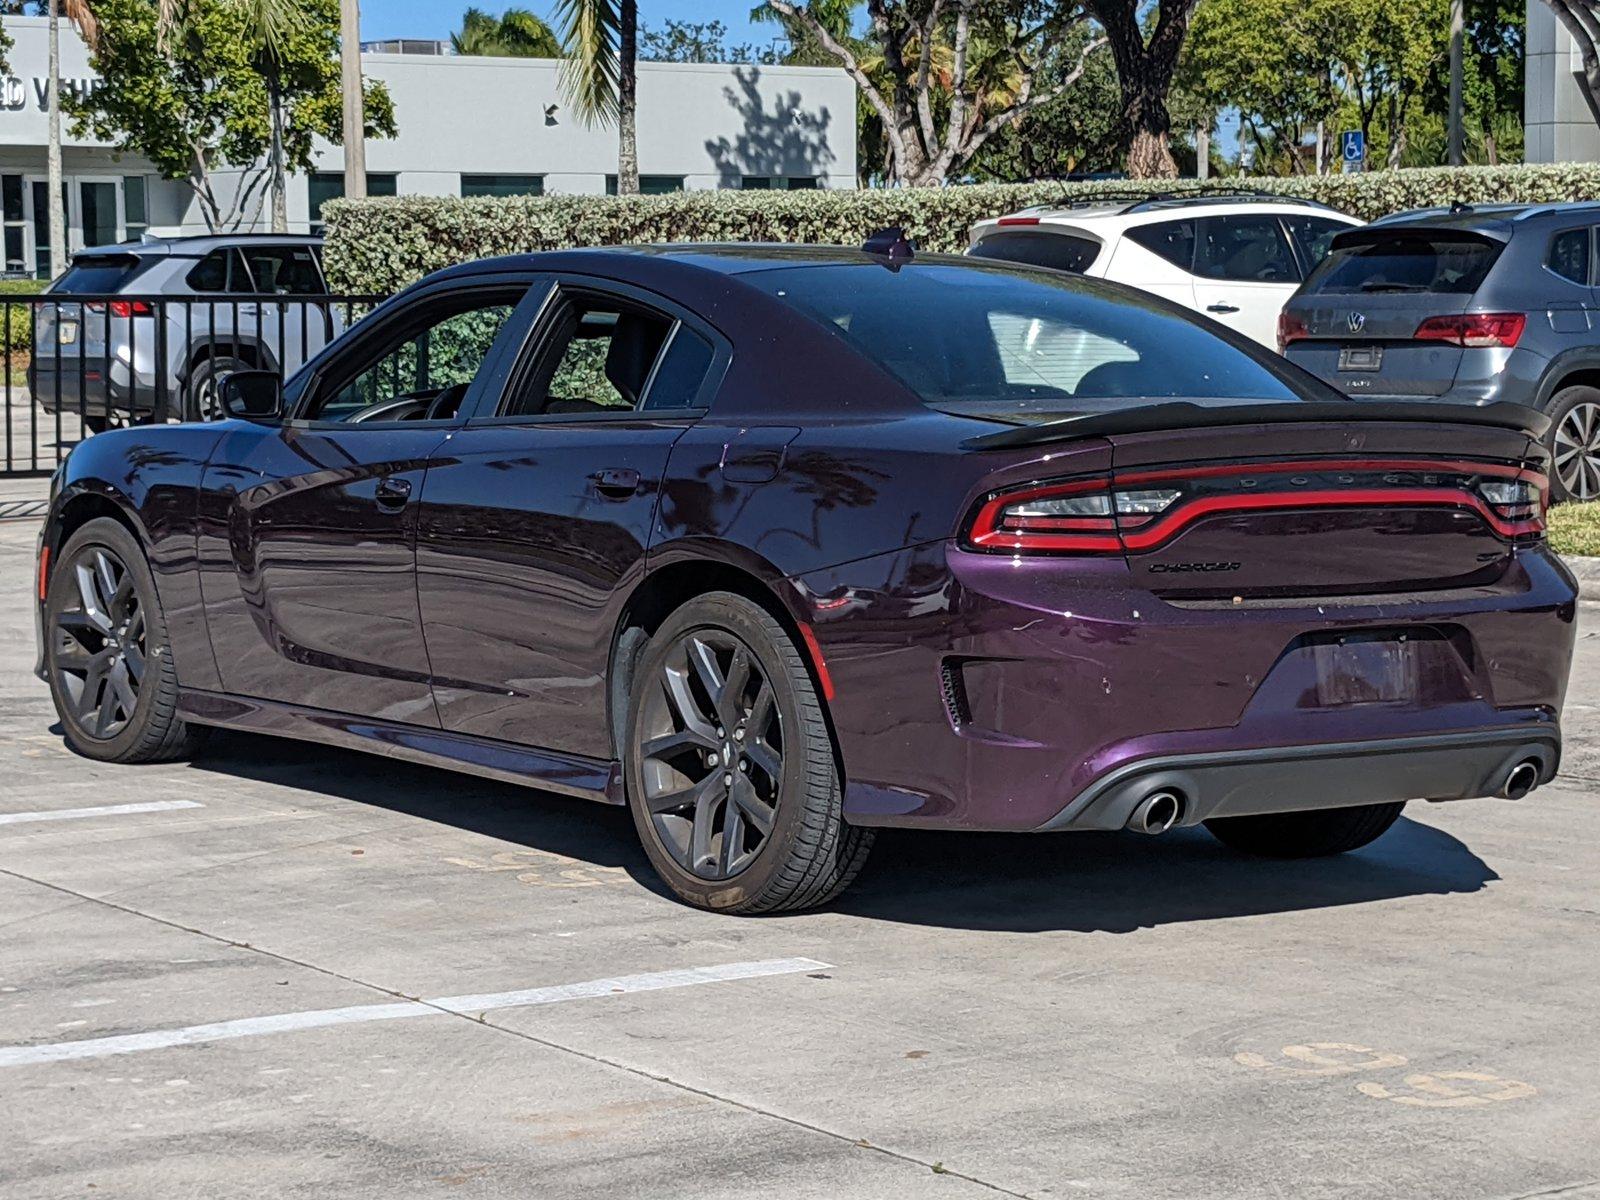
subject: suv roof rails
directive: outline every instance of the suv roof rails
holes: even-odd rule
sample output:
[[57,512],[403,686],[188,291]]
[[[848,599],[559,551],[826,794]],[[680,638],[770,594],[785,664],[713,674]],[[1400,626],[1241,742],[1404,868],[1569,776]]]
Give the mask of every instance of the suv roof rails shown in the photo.
[[1118,216],[1164,207],[1176,207],[1189,204],[1270,202],[1333,211],[1338,211],[1328,204],[1310,199],[1258,189],[1240,188],[1216,188],[1200,191],[1157,191],[1135,196],[1127,190],[1065,194],[1060,200],[1033,205],[1020,211],[1026,212],[1099,206],[1117,206]]

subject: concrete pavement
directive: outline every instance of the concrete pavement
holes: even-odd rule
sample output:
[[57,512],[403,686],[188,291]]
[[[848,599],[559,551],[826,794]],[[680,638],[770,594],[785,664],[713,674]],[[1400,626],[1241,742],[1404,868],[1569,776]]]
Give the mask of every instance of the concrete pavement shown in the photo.
[[981,1197],[986,1196],[1491,1198],[1600,1195],[1600,1054],[1594,1040],[1600,937],[1594,794],[1600,780],[1600,621],[1586,613],[1570,709],[1565,777],[1525,801],[1419,805],[1371,849],[1333,861],[1280,865],[1236,857],[1201,833],[1024,837],[885,834],[859,884],[829,911],[767,920],[690,911],[662,894],[622,812],[351,753],[223,735],[193,764],[135,768],[98,766],[63,749],[44,687],[32,678],[27,608],[34,526],[0,521],[0,817],[0,928],[0,1198],[28,1197]]

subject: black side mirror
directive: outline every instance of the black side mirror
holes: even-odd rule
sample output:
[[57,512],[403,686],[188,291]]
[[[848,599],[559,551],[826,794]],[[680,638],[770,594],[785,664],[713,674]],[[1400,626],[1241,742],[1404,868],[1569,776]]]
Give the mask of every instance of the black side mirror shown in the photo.
[[219,397],[222,409],[229,416],[257,422],[275,420],[283,415],[283,382],[278,372],[263,370],[239,370],[226,375],[219,383]]

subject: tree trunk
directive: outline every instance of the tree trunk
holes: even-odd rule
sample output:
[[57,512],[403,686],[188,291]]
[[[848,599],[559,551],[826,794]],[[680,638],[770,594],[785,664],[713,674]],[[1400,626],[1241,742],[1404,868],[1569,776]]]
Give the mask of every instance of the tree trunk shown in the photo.
[[361,71],[359,39],[359,0],[341,0],[341,49],[342,133],[344,164],[344,193],[347,198],[361,198],[366,196],[366,176],[364,130],[364,92]]
[[1164,124],[1156,125],[1146,122],[1135,125],[1126,160],[1126,169],[1129,176],[1135,179],[1154,179],[1177,178],[1179,171],[1169,145],[1169,130]]
[[283,234],[288,232],[283,134],[283,109],[280,83],[275,73],[269,76],[268,82],[271,111],[271,169],[272,233]]
[[620,0],[618,103],[619,131],[618,195],[638,194],[640,188],[636,131],[637,89],[637,27],[638,23],[637,0]]
[[66,224],[63,197],[63,180],[60,101],[59,0],[49,0],[48,59],[49,91],[48,98],[48,141],[47,168],[49,247],[49,273],[53,280],[66,270]]

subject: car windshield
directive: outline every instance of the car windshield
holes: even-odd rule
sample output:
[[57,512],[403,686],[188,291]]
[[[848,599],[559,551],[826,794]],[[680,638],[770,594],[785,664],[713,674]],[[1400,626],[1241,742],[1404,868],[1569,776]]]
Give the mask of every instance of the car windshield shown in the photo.
[[1049,272],[947,263],[914,264],[897,270],[867,263],[779,269],[750,273],[743,278],[826,325],[910,387],[929,405],[979,416],[1019,419],[1089,414],[1182,400],[1204,405],[1294,401],[1304,399],[1290,383],[1291,374],[1177,312],[1164,302],[1101,281]]
[[1501,244],[1475,235],[1410,229],[1387,231],[1370,229],[1340,237],[1329,254],[1304,283],[1301,294],[1368,294],[1388,292],[1470,293],[1476,290],[1500,252]]

